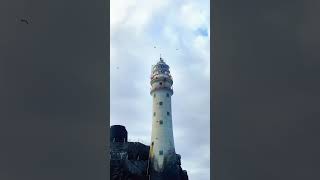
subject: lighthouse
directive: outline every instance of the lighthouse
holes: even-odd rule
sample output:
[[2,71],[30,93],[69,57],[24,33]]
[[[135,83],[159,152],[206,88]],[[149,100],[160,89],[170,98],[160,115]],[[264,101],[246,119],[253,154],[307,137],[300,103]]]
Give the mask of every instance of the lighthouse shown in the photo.
[[160,56],[159,62],[155,65],[152,66],[151,75],[151,80],[150,82],[151,86],[150,93],[152,97],[153,101],[152,124],[152,130],[150,150],[149,156],[150,160],[150,166],[152,173],[150,174],[161,174],[166,172],[164,171],[173,165],[171,164],[176,162],[176,156],[174,142],[172,120],[171,98],[173,94],[173,88],[172,90],[173,80],[169,70],[169,67]]

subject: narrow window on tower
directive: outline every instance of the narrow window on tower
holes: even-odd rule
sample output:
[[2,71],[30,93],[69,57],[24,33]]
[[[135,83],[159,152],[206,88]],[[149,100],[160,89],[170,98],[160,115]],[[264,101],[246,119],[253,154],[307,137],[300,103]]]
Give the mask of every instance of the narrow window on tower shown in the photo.
[[154,96],[155,99],[156,95],[155,92],[153,96]]
[[159,152],[159,155],[163,155],[163,151],[161,149]]
[[169,93],[167,93],[166,96],[169,97]]
[[159,122],[160,125],[164,123],[163,122],[161,119]]
[[159,105],[163,105],[163,102],[159,102]]
[[170,116],[170,112],[167,112],[167,115]]
[[154,111],[153,116],[156,116],[156,112],[155,113]]
[[153,141],[151,145],[152,145],[153,147],[154,143]]

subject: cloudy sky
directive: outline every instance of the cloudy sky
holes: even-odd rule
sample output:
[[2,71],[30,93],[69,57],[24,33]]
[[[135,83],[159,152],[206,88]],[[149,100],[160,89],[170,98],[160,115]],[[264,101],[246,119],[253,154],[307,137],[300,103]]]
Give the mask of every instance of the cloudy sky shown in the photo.
[[111,85],[111,125],[121,124],[126,126],[129,136],[129,140],[139,141],[148,144],[150,143],[151,135],[152,107],[152,99],[149,93],[151,66],[159,60],[160,53],[170,68],[174,81],[173,87],[174,93],[172,100],[172,110],[174,134],[176,150],[182,157],[182,167],[187,170],[191,180],[210,180],[210,126],[210,50],[210,15],[209,0],[177,0],[173,1],[167,0],[111,0],[111,43],[111,62],[110,67]]

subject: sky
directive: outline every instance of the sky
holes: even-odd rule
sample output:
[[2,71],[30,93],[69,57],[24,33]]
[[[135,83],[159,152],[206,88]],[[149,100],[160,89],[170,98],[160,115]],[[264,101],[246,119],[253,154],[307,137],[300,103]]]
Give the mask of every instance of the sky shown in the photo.
[[174,94],[172,98],[172,110],[173,124],[176,152],[182,156],[182,168],[188,171],[189,179],[194,180],[210,180],[210,9],[208,0],[188,0],[184,1],[178,0],[173,1],[165,0],[111,0],[110,5],[110,88],[110,125],[120,124],[125,125],[128,132],[128,140],[133,141],[139,141],[149,145],[151,138],[152,108],[152,99],[150,95],[150,82],[151,66],[159,61],[160,54],[166,63],[170,66],[170,70],[173,77],[173,84]]

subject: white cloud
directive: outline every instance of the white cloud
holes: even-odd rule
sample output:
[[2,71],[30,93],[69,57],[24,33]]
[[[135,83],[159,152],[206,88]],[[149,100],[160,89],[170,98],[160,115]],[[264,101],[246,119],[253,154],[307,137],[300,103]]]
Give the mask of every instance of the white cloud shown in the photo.
[[[178,0],[174,1],[164,0],[111,0],[111,34],[110,55],[111,59],[110,70],[111,76],[110,83],[111,124],[121,124],[126,126],[129,134],[129,139],[139,140],[150,144],[152,100],[149,93],[151,65],[156,63],[161,53],[166,62],[170,65],[171,72],[174,79],[174,94],[172,98],[174,136],[177,153],[182,155],[182,167],[188,171],[189,179],[205,180],[209,178],[209,159],[210,131],[209,127],[210,121],[210,86],[209,81],[210,67],[209,0],[189,1]],[[205,32],[198,33],[199,29]]]
[[181,22],[182,22],[184,26],[189,28],[193,30],[195,30],[199,27],[206,26],[207,28],[209,24],[208,17],[208,11],[204,11],[202,6],[205,4],[200,4],[195,2],[197,1],[193,1],[186,4],[181,7],[180,12],[179,18]]

